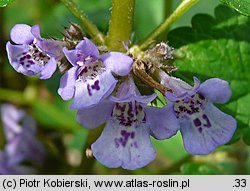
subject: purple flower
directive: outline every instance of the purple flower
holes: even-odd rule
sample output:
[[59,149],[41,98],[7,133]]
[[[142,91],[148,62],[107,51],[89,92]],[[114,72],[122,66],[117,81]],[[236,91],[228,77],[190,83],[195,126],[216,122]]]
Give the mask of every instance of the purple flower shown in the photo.
[[16,71],[25,75],[32,76],[36,75],[40,73],[39,79],[46,79],[50,78],[55,71],[57,66],[57,60],[63,57],[62,48],[63,43],[53,40],[49,40],[41,38],[39,25],[34,25],[36,26],[31,27],[25,24],[16,24],[11,30],[10,34],[11,40],[16,44],[12,44],[9,42],[7,42],[6,47],[7,52],[9,61],[12,66]]
[[100,55],[97,47],[88,39],[84,37],[84,40],[80,41],[74,50],[69,50],[66,48],[62,49],[65,55],[73,67],[66,72],[62,77],[60,82],[60,86],[58,90],[59,95],[65,100],[70,100],[74,95],[74,101],[71,106],[72,109],[79,109],[92,106],[98,103],[105,98],[111,94],[115,87],[117,80],[113,77],[112,72],[118,75],[123,76],[127,75],[130,71],[133,61],[131,58],[124,54],[119,52],[109,52],[105,54]]
[[12,161],[10,156],[9,156],[7,152],[3,151],[0,151],[0,175],[14,175],[27,174],[31,174],[33,171],[33,169],[29,167],[22,165],[21,165],[15,161]]
[[231,139],[236,129],[236,120],[231,116],[224,113],[214,106],[212,103],[224,103],[228,101],[231,96],[231,91],[228,82],[217,78],[211,78],[201,84],[197,78],[194,78],[195,85],[193,87],[181,80],[170,76],[163,72],[161,74],[161,83],[168,88],[172,89],[173,93],[167,92],[166,95],[167,101],[171,104],[172,102],[180,125],[180,129],[183,139],[185,148],[190,154],[197,155],[205,155],[210,153],[215,150],[219,146],[225,144]]
[[16,109],[13,105],[7,104],[3,104],[1,107],[4,131],[7,142],[5,146],[5,152],[9,159],[13,163],[18,163],[24,160],[31,160],[40,162],[43,160],[45,152],[43,146],[35,137],[36,129],[36,125],[35,121],[22,110]]
[[96,142],[92,144],[91,148],[96,159],[105,165],[111,168],[115,168],[120,167],[131,170],[145,166],[154,159],[156,154],[150,139],[150,132],[156,137],[160,139],[165,139],[171,137],[179,130],[175,115],[173,111],[173,107],[167,107],[161,108],[149,107],[145,105],[155,99],[156,94],[145,96],[140,95],[132,79],[127,79],[120,87],[117,93],[117,97],[111,96],[109,100],[105,100],[93,107],[79,110],[77,114],[77,120],[84,126],[90,129],[96,128],[101,124],[106,122],[106,125],[101,135]]

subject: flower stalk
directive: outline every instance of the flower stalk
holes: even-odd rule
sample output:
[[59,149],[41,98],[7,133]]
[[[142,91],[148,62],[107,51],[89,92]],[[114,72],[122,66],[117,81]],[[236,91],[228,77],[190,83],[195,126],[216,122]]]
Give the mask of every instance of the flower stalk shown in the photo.
[[144,50],[158,37],[167,30],[169,29],[172,24],[182,16],[185,12],[199,1],[200,0],[184,0],[170,16],[157,28],[147,37],[142,41],[139,46],[140,50]]
[[111,50],[120,51],[126,51],[122,44],[122,40],[124,42],[130,40],[133,25],[133,21],[134,11],[135,0],[113,0],[112,3],[112,12],[107,40],[107,44],[109,49]]

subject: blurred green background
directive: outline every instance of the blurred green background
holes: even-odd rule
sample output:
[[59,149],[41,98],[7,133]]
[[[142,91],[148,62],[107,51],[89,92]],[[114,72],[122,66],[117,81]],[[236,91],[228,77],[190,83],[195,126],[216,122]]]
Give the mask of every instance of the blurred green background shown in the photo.
[[[13,69],[9,64],[6,56],[5,45],[9,38],[9,32],[15,23],[25,23],[31,25],[39,24],[41,28],[41,33],[44,38],[53,37],[62,38],[62,34],[64,27],[69,25],[69,21],[78,22],[59,0],[17,0],[4,8],[0,8],[0,88],[7,91],[2,91],[0,97],[0,101],[8,101],[14,103],[27,109],[30,114],[36,119],[39,127],[39,137],[45,145],[47,149],[47,157],[45,162],[42,167],[38,167],[38,174],[250,174],[250,159],[249,154],[250,150],[240,141],[232,145],[219,147],[215,152],[207,156],[190,156],[185,152],[180,134],[170,139],[162,141],[152,140],[157,153],[156,159],[147,166],[141,169],[130,171],[119,169],[109,169],[97,162],[93,158],[87,159],[85,153],[85,149],[89,147],[96,137],[87,138],[89,131],[77,124],[75,117],[75,111],[69,109],[70,102],[65,102],[58,96],[57,91],[59,84],[60,74],[56,73],[51,79],[44,81],[37,80],[37,77],[27,77],[17,73]],[[140,0],[136,0],[134,30],[132,39],[134,43],[138,42],[145,37],[169,15],[177,6],[182,0],[156,0],[152,1]],[[102,32],[106,33],[108,29],[108,25],[110,16],[111,0],[77,0],[79,7],[85,11],[90,19],[95,23]],[[213,16],[215,7],[219,4],[219,0],[202,1],[192,8],[179,20],[171,27],[174,28],[181,26],[191,26],[190,22],[193,15],[197,13],[207,13]],[[4,138],[1,133],[1,148],[3,148]]]

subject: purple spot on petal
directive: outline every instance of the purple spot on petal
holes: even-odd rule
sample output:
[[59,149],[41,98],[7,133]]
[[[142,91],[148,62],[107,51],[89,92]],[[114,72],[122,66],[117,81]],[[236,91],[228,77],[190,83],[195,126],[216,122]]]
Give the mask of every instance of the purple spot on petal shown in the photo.
[[199,112],[199,108],[198,107],[194,107],[192,104],[190,107],[192,111],[192,114],[198,112]]
[[83,74],[88,72],[88,68],[84,66],[82,67],[80,67],[79,71],[80,71],[78,75],[78,76],[82,76]]
[[136,141],[134,143],[134,147],[137,148],[138,148],[138,145]]
[[129,103],[128,114],[130,117],[133,117],[134,115],[132,108],[132,103]]
[[126,108],[126,105],[122,105],[118,103],[116,103],[116,108],[122,112],[124,112]]
[[28,63],[33,64],[35,64],[32,60],[28,60]]
[[201,94],[198,94],[200,99],[203,100],[206,98]]
[[123,146],[124,147],[125,147],[127,142],[130,135],[130,133],[124,130],[121,131],[122,138],[121,139],[121,143]]
[[86,67],[84,67],[82,71],[83,73],[87,73],[88,72],[88,68]]
[[42,52],[40,52],[39,55],[40,58],[43,58],[44,56]]
[[183,101],[184,103],[188,103],[190,100],[190,98],[188,97],[184,98]]
[[[129,138],[133,139],[135,137],[135,133],[133,132],[128,132],[125,130],[121,130],[121,137],[119,138],[115,138],[114,140],[115,146],[117,149],[120,145],[121,146],[125,147],[126,146],[128,141],[129,141]],[[130,143],[130,147],[131,146],[137,147],[137,143],[136,145],[135,142],[134,143]]]
[[91,85],[91,88],[97,90],[97,91],[100,90],[99,81],[100,80],[96,80],[94,83],[94,85]]
[[211,126],[211,124],[209,118],[208,119],[207,115],[203,114],[202,118],[206,121],[206,124],[204,124],[205,127],[210,128]]
[[185,107],[181,106],[179,106],[179,109],[182,113],[184,111]]
[[133,133],[132,131],[131,134],[130,134],[132,139],[134,139],[135,135],[134,131]]
[[193,120],[194,124],[196,127],[201,126],[201,122],[199,118],[197,118]]
[[132,102],[127,102],[129,103],[116,103],[116,105],[114,108],[112,115],[118,120],[120,124],[124,126],[129,127],[133,124],[144,122],[145,122],[145,114],[142,107],[136,101],[133,105]]
[[96,73],[98,70],[97,71],[98,65],[95,65],[93,68],[93,69]]
[[201,134],[202,133],[202,129],[203,128],[199,127],[198,130]]
[[26,58],[26,56],[24,56],[20,58],[19,61],[24,61]]
[[91,89],[90,90],[90,86],[91,85],[87,84],[87,88],[89,96],[92,96]]
[[115,138],[114,141],[116,149],[117,148],[119,147],[119,139]]

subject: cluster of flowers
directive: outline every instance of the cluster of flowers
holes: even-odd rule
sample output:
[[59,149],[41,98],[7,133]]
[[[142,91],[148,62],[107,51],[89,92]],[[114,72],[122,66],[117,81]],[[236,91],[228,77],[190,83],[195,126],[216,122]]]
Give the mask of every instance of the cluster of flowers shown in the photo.
[[0,152],[0,174],[30,174],[34,172],[32,168],[22,164],[23,161],[31,161],[40,163],[44,160],[45,151],[43,146],[35,137],[36,129],[36,125],[35,121],[22,110],[16,108],[10,104],[1,104],[1,112],[3,124],[4,133],[6,138],[6,144],[4,150]]
[[[170,75],[159,68],[158,75],[160,84],[166,88],[164,95],[168,104],[161,108],[148,105],[157,98],[156,93],[144,95],[139,91],[133,75],[132,66],[137,58],[118,52],[106,52],[100,55],[100,49],[87,38],[77,41],[76,46],[70,48],[65,41],[51,40],[41,38],[38,25],[31,27],[24,24],[17,24],[12,29],[10,35],[14,44],[7,42],[7,50],[10,63],[17,72],[27,75],[34,75],[41,73],[39,79],[49,79],[63,58],[67,58],[71,66],[61,78],[58,94],[65,100],[75,99],[70,107],[77,110],[77,121],[88,129],[93,129],[106,122],[105,127],[101,135],[91,146],[95,158],[103,164],[111,168],[121,167],[127,169],[134,169],[142,167],[154,160],[156,154],[151,142],[150,136],[160,140],[167,139],[173,136],[180,130],[182,135],[185,149],[191,154],[196,155],[209,154],[219,146],[229,142],[236,128],[236,120],[215,107],[212,103],[226,103],[232,95],[228,82],[217,78],[209,79],[201,84],[199,80],[194,77],[194,87],[181,80]],[[145,62],[153,60],[146,58]],[[165,55],[166,60],[170,55]]]

